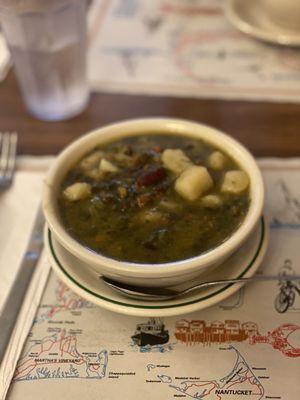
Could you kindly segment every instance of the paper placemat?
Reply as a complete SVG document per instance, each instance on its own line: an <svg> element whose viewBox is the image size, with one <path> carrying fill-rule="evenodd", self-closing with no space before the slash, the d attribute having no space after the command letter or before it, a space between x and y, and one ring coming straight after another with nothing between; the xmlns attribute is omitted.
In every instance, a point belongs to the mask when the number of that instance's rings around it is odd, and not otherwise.
<svg viewBox="0 0 300 400"><path fill-rule="evenodd" d="M300 102L300 55L298 49L268 45L253 39L233 28L225 17L223 8L227 0L153 0L149 1L137 0L95 0L89 14L91 24L88 61L89 65L88 76L92 90L128 93L205 98L279 101Z"/></svg>
<svg viewBox="0 0 300 400"><path fill-rule="evenodd" d="M11 400L25 400L62 398L75 400L90 397L111 400L122 398L129 399L172 399L178 397L204 399L299 399L300 351L300 281L288 288L276 282L249 284L227 300L211 308L182 317L165 318L161 320L122 316L101 309L75 295L51 272L15 372L11 366L16 364L16 351L11 357L7 356L0 368L0 399L4 399L11 379L13 378L7 398ZM260 271L267 274L300 273L299 241L300 237L300 159L289 160L265 159L259 161L264 175L267 190L266 207L270 223L270 241L269 250ZM162 333L168 336L166 342L143 345L132 338L155 324L161 324ZM17 343L20 348L21 336L24 340L29 318L20 317L15 332L24 327ZM14 348L13 339L10 348ZM42 259L40 263L48 263Z"/></svg>

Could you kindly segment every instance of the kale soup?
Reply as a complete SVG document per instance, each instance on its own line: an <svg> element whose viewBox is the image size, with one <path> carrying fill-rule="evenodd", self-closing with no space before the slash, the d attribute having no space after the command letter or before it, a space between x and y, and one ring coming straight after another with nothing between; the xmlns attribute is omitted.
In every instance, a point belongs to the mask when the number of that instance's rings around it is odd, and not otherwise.
<svg viewBox="0 0 300 400"><path fill-rule="evenodd" d="M146 135L128 138L97 147L75 164L65 177L62 183L58 201L60 216L69 234L84 246L102 255L118 260L136 263L151 264L172 262L198 256L218 246L231 236L242 223L248 211L250 202L249 191L249 177L229 155L203 141L183 136L161 135Z"/></svg>

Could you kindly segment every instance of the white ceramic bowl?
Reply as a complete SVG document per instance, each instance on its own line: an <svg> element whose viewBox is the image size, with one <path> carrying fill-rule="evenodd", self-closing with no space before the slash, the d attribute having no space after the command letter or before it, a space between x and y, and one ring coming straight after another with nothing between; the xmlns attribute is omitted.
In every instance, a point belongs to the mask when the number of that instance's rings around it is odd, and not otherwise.
<svg viewBox="0 0 300 400"><path fill-rule="evenodd" d="M69 252L82 261L89 267L104 275L123 282L151 286L160 286L176 284L193 278L220 264L239 248L254 230L261 216L264 202L264 187L261 173L252 155L239 143L229 136L211 127L197 123L176 119L151 118L131 120L106 126L81 137L66 148L58 157L46 177L43 196L43 209L47 223L55 237ZM61 183L69 169L84 155L98 145L114 141L129 136L142 135L146 133L154 135L167 133L175 135L183 135L204 140L229 154L250 177L250 194L251 200L249 210L241 226L224 243L204 254L184 260L161 264L140 264L114 260L96 253L86 248L68 234L59 217L57 206L57 199Z"/></svg>

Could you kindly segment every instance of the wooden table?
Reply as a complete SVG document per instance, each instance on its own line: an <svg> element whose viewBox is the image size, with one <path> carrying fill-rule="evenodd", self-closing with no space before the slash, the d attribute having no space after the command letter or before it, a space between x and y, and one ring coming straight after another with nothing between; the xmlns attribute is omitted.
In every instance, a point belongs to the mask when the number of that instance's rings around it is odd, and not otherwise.
<svg viewBox="0 0 300 400"><path fill-rule="evenodd" d="M251 150L255 156L274 156L287 157L300 156L300 104L253 102L181 98L98 93L92 95L88 108L79 116L67 121L51 123L40 121L30 116L24 107L16 81L14 73L10 72L6 80L0 84L0 131L11 130L19 131L19 153L36 155L55 154L74 139L86 132L109 123L131 118L153 116L164 116L190 119L212 125L230 134L239 140Z"/></svg>

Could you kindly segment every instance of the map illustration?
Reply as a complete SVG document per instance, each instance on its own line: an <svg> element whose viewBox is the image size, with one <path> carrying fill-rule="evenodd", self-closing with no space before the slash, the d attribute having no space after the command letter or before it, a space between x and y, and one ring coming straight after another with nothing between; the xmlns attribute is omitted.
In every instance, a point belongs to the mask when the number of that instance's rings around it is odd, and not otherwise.
<svg viewBox="0 0 300 400"><path fill-rule="evenodd" d="M249 366L245 359L235 347L231 346L223 350L236 352L236 361L231 371L225 376L219 379L205 380L185 380L175 384L173 379L169 376L165 375L156 375L164 383L168 383L170 388L185 395L195 399L216 400L222 400L235 398L239 399L246 396L256 400L262 399L264 395L264 389L261 383Z"/></svg>
<svg viewBox="0 0 300 400"><path fill-rule="evenodd" d="M279 350L284 355L288 357L300 357L300 342L295 345L290 342L292 335L300 332L300 326L290 323L286 323L271 331L264 335L260 334L258 330L258 324L250 321L241 324L239 320L226 320L223 322L217 320L209 324L203 320L189 320L183 319L176 322L175 331L175 337L180 341L189 345L200 343L204 344L223 343L242 342L247 340L249 344L254 345L258 343L270 344L275 350Z"/></svg>
<svg viewBox="0 0 300 400"><path fill-rule="evenodd" d="M84 308L88 308L95 307L93 304L86 300L81 298L73 293L66 285L66 284L57 279L55 291L55 296L56 300L55 304L50 304L41 305L41 308L44 310L39 317L36 318L35 322L40 323L46 320L53 318L57 314L63 311L73 311L80 310Z"/></svg>
<svg viewBox="0 0 300 400"><path fill-rule="evenodd" d="M102 350L98 353L80 353L78 349L77 338L73 335L67 335L65 329L50 336L44 338L40 341L36 341L29 349L19 361L14 376L14 381L45 379L80 378L90 378L101 379L105 377L108 360L108 354L106 350Z"/></svg>
<svg viewBox="0 0 300 400"><path fill-rule="evenodd" d="M277 209L273 211L275 212L271 221L271 228L285 228L300 229L300 199L286 183L282 180L278 180L274 186L274 194L277 198Z"/></svg>
<svg viewBox="0 0 300 400"><path fill-rule="evenodd" d="M291 100L299 102L300 59L298 50L283 47L276 48L254 40L234 29L225 16L224 11L225 1L221 0L108 0L94 2L91 14L88 79L92 87L96 89L129 93L157 94L205 98L210 97L226 99L248 99Z"/></svg>

